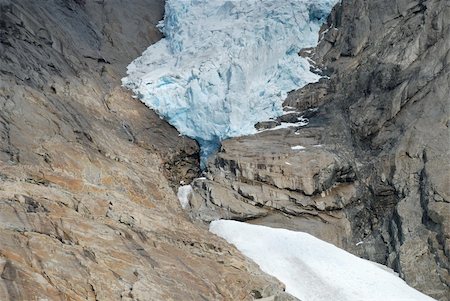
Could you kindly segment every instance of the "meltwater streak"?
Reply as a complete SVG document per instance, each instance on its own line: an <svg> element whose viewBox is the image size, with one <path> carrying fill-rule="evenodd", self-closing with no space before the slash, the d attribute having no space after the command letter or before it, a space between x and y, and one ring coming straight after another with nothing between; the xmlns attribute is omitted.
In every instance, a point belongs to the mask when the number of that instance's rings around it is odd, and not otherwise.
<svg viewBox="0 0 450 301"><path fill-rule="evenodd" d="M307 60L298 56L299 49L316 46L319 28L337 0L248 0L236 1L214 0L166 0L165 17L159 26L166 37L150 47L128 66L127 76L122 81L125 86L130 89L148 106L153 109L175 127L182 134L197 140L202 148L202 159L215 150L222 139L255 133L254 124L282 114L282 102L288 92L318 80L319 76L309 71L310 66Z"/></svg>

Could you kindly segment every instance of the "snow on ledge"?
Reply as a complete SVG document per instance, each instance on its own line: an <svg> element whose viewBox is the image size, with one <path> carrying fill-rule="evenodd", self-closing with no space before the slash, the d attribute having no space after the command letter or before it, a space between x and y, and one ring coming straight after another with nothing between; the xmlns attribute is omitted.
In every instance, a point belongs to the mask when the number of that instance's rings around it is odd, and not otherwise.
<svg viewBox="0 0 450 301"><path fill-rule="evenodd" d="M181 205L183 209L186 209L189 204L189 198L192 192L193 192L192 187L191 185L183 185L178 188L177 196Z"/></svg>
<svg viewBox="0 0 450 301"><path fill-rule="evenodd" d="M309 120L303 118L299 121L294 123L282 122L281 123L281 124L276 126L272 128L258 130L257 133L261 133L267 131L273 131L282 129L286 129L294 127L298 128L299 127L303 127L309 124ZM294 134L298 134L300 133L296 133Z"/></svg>
<svg viewBox="0 0 450 301"><path fill-rule="evenodd" d="M210 223L210 231L233 244L245 255L257 263L263 271L277 278L286 285L286 291L301 300L312 301L405 301L429 301L434 300L409 286L400 278L375 263L362 259L332 245L305 233L254 225L233 221L220 220Z"/></svg>

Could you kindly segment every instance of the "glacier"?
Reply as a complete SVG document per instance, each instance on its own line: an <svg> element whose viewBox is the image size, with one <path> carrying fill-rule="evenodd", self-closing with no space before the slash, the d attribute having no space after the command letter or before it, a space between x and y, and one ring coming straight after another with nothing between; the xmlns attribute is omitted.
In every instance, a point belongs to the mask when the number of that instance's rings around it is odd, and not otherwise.
<svg viewBox="0 0 450 301"><path fill-rule="evenodd" d="M165 16L158 26L165 37L151 46L128 66L126 77L122 79L123 85L132 90L139 99L178 129L180 133L195 139L199 142L203 160L210 153L215 150L223 139L256 133L254 124L283 114L282 103L288 92L318 80L320 75L310 72L310 64L306 59L299 56L298 52L303 48L315 46L318 40L318 34L320 27L338 0L167 0L165 6Z"/></svg>

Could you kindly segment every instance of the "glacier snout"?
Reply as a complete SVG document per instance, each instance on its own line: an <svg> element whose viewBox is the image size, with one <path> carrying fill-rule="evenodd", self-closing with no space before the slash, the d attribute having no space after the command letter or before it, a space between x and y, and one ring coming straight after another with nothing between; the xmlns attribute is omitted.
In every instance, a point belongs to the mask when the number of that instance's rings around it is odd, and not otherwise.
<svg viewBox="0 0 450 301"><path fill-rule="evenodd" d="M255 133L254 123L281 115L283 110L281 104L288 92L318 80L319 76L309 71L310 67L309 62L297 54L300 49L313 46L317 43L319 28L331 9L336 0L252 0L243 1L205 0L167 0L164 20L160 24L160 28L166 37L150 47L138 58L128 66L127 76L123 80L123 84L132 90L144 103L166 119L179 130L181 134L197 139L201 146L204 157L210 152L225 138Z"/></svg>

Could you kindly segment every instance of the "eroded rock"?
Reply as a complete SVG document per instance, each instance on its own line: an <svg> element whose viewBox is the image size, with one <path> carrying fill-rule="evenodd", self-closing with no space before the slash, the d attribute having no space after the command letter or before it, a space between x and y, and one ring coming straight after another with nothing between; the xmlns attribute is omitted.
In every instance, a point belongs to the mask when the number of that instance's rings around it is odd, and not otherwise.
<svg viewBox="0 0 450 301"><path fill-rule="evenodd" d="M0 1L0 296L0 300L243 300L273 296L277 300L292 300L279 282L261 272L256 265L245 258L234 248L204 229L191 223L181 209L171 186L198 176L198 146L194 141L180 136L173 128L120 87L120 78L124 75L126 65L161 35L155 27L163 12L163 1Z"/></svg>
<svg viewBox="0 0 450 301"><path fill-rule="evenodd" d="M450 148L449 110L450 106L450 8L446 0L412 1L390 1L386 0L366 1L346 0L336 6L321 31L319 45L315 49L301 52L301 56L310 56L329 78L290 94L286 101L287 111L296 109L300 112L317 107L316 116L311 116L306 127L296 129L265 131L252 137L235 138L224 142L222 149L208 167L208 181L196 186L196 191L205 189L213 190L217 185L230 191L221 201L215 201L215 206L226 211L231 202L234 210L240 207L235 202L244 202L265 211L262 217L260 212L244 216L252 222L308 232L366 258L385 264L395 269L410 285L439 300L450 300L449 226ZM240 212L225 213L221 217L237 218ZM303 150L294 152L289 148L296 145L305 146ZM207 196L203 203L212 204ZM233 201L229 201L230 196L238 196Z"/></svg>

